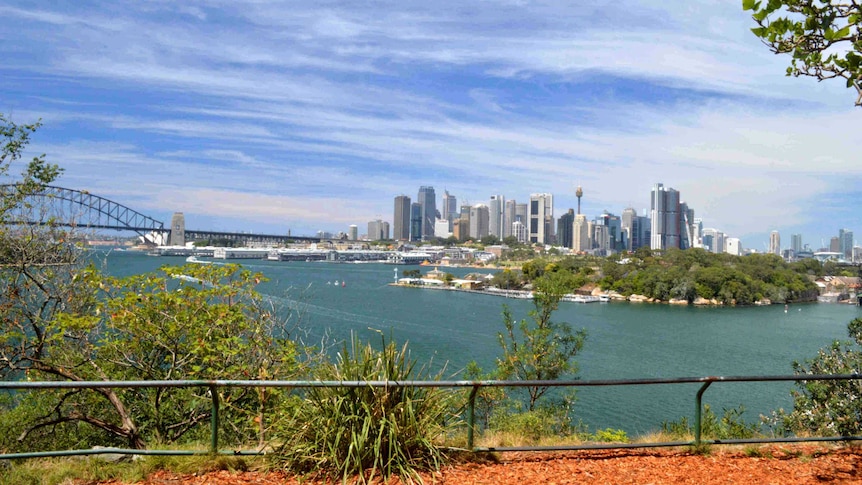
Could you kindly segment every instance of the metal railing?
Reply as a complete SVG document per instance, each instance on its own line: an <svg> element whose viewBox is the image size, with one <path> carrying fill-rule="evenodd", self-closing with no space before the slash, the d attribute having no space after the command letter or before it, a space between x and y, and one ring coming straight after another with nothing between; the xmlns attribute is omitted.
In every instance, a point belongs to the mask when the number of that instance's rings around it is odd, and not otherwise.
<svg viewBox="0 0 862 485"><path fill-rule="evenodd" d="M160 381L0 381L0 389L81 389L209 387L212 400L210 449L206 450L159 450L106 448L0 454L0 460L12 459L82 455L115 454L142 455L193 455L214 454L237 455L264 455L264 451L246 450L219 450L219 388L339 388L392 387L470 388L467 406L467 448L474 452L503 451L541 451L698 446L705 444L751 444L755 443L853 441L862 440L861 436L793 437L710 440L702 440L702 424L703 394L714 383L844 380L862 380L862 374L842 374L838 375L724 376L640 379L543 381L276 381L254 380L184 380ZM694 441L638 443L613 443L546 446L491 447L474 447L475 415L475 402L479 390L484 387L582 387L690 384L700 383L695 399Z"/></svg>

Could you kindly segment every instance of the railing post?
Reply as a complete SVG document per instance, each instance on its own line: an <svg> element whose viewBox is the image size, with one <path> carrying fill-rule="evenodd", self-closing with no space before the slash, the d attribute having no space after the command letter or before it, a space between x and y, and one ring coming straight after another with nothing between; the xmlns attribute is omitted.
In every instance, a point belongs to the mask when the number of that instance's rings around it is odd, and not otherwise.
<svg viewBox="0 0 862 485"><path fill-rule="evenodd" d="M211 442L210 449L211 453L216 454L218 451L218 437L219 415L219 405L218 388L214 385L210 385L209 388L211 394L212 400L211 427Z"/></svg>
<svg viewBox="0 0 862 485"><path fill-rule="evenodd" d="M475 411L475 400L480 384L473 384L469 397L468 410L468 449L473 450L474 446Z"/></svg>
<svg viewBox="0 0 862 485"><path fill-rule="evenodd" d="M712 381L708 380L701 386L696 395L695 425L695 446L700 446L701 442L702 418L702 397L707 388L711 385Z"/></svg>

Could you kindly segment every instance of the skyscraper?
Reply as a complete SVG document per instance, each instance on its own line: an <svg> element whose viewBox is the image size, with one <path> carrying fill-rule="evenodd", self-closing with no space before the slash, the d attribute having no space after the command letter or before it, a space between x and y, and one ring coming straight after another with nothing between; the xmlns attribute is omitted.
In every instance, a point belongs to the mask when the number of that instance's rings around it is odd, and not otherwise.
<svg viewBox="0 0 862 485"><path fill-rule="evenodd" d="M803 247L802 240L802 234L791 234L791 248L795 255L802 251Z"/></svg>
<svg viewBox="0 0 862 485"><path fill-rule="evenodd" d="M853 238L853 232L846 229L839 229L839 252L841 252L846 260L850 261L852 260Z"/></svg>
<svg viewBox="0 0 862 485"><path fill-rule="evenodd" d="M436 195L433 187L429 186L420 186L417 200L421 207L421 229L422 239L425 240L432 238L434 235L434 226L437 212L436 207Z"/></svg>
<svg viewBox="0 0 862 485"><path fill-rule="evenodd" d="M378 220L368 222L367 235L368 239L372 241L389 239L389 223L378 219Z"/></svg>
<svg viewBox="0 0 862 485"><path fill-rule="evenodd" d="M585 252L592 249L590 229L585 214L576 214L573 226L573 250L579 252Z"/></svg>
<svg viewBox="0 0 862 485"><path fill-rule="evenodd" d="M679 192L671 188L665 189L662 183L657 183L651 191L651 211L650 215L651 223L651 249L661 250L673 247L680 248L680 201Z"/></svg>
<svg viewBox="0 0 862 485"><path fill-rule="evenodd" d="M400 241L410 241L411 213L411 198L405 195L396 196L394 201L393 238Z"/></svg>
<svg viewBox="0 0 862 485"><path fill-rule="evenodd" d="M516 202L513 198L509 200L506 200L505 205L504 213L503 238L508 237L513 235L512 225L516 220Z"/></svg>
<svg viewBox="0 0 862 485"><path fill-rule="evenodd" d="M418 242L422 240L422 206L417 202L411 204L410 213L410 236L409 240Z"/></svg>
<svg viewBox="0 0 862 485"><path fill-rule="evenodd" d="M501 239L503 238L503 229L505 225L504 217L505 217L504 207L505 203L505 198L501 195L492 195L488 206L489 218L489 234L494 235Z"/></svg>
<svg viewBox="0 0 862 485"><path fill-rule="evenodd" d="M469 231L470 237L477 240L489 235L489 223L490 217L488 205L478 204L470 208L470 229Z"/></svg>
<svg viewBox="0 0 862 485"><path fill-rule="evenodd" d="M780 236L778 230L774 230L770 233L769 244L769 253L779 255L781 254Z"/></svg>
<svg viewBox="0 0 862 485"><path fill-rule="evenodd" d="M449 221L449 231L453 231L453 223L458 217L458 210L456 197L448 193L445 189L442 201L443 209L442 216Z"/></svg>
<svg viewBox="0 0 862 485"><path fill-rule="evenodd" d="M563 247L572 248L573 246L573 235L575 215L574 209L570 209L559 218L557 228L557 243Z"/></svg>
<svg viewBox="0 0 862 485"><path fill-rule="evenodd" d="M529 241L533 243L548 244L554 243L553 195L549 193L540 193L536 194L531 194L530 199L528 216L529 220L528 228L529 234Z"/></svg>
<svg viewBox="0 0 862 485"><path fill-rule="evenodd" d="M604 248L607 254L618 251L624 250L626 246L622 229L621 219L617 216L609 213L606 211L595 219L594 224L607 227L607 247Z"/></svg>
<svg viewBox="0 0 862 485"><path fill-rule="evenodd" d="M348 234L348 238L350 241L354 241L358 240L358 229L357 225L350 225L349 227Z"/></svg>

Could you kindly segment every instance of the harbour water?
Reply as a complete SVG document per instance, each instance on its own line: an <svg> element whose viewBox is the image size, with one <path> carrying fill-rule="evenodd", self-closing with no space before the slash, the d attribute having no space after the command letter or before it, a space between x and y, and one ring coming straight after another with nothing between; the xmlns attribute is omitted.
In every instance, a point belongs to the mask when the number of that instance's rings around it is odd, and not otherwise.
<svg viewBox="0 0 862 485"><path fill-rule="evenodd" d="M783 305L734 308L711 307L703 308L613 302L584 304L562 303L554 318L587 330L587 340L578 358L581 380L734 375L792 375L791 362L810 358L834 340L846 340L846 323L862 314L858 306L831 304L792 304L786 313ZM516 318L526 318L532 302L501 297L390 286L394 276L406 267L381 264L338 264L319 262L243 261L243 265L270 278L258 288L275 301L301 309L301 328L306 342L317 343L325 338L331 343L355 336L378 343L381 332L400 343L407 341L413 357L421 363L432 361L432 369L444 368L446 378L460 379L463 367L472 360L489 369L500 352L496 334L502 330L502 305L508 305ZM612 427L625 430L631 437L659 430L661 422L693 416L696 384L677 385L579 388L575 415L592 429ZM744 418L753 421L775 409L791 407L790 383L716 383L706 392L704 401L720 414L722 408L746 407ZM152 271L162 265L183 265L186 260L178 257L148 257L139 252L112 252L106 259L106 271L119 276ZM446 270L458 276L484 270L454 268Z"/></svg>

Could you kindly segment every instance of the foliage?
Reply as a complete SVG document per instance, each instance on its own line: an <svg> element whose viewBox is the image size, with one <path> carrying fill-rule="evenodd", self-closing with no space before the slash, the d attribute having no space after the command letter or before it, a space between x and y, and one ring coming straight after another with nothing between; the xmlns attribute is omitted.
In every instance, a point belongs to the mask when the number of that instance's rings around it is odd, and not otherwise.
<svg viewBox="0 0 862 485"><path fill-rule="evenodd" d="M495 287L502 289L513 290L517 290L523 287L524 283L520 272L511 270L507 268L494 274L491 280L490 284Z"/></svg>
<svg viewBox="0 0 862 485"><path fill-rule="evenodd" d="M845 78L847 87L855 87L859 94L855 105L862 106L862 26L862 5L854 1L847 2L823 0L769 0L765 2L752 0L742 0L743 10L752 10L752 17L758 26L751 29L775 54L791 54L791 63L786 72L788 76L810 76L819 80Z"/></svg>
<svg viewBox="0 0 862 485"><path fill-rule="evenodd" d="M780 432L801 433L809 433L819 436L845 436L862 434L862 379L853 380L824 380L800 381L793 392L794 406L790 414L780 410L772 417L772 423L777 426ZM848 333L854 342L834 342L830 347L819 350L817 355L804 363L793 362L794 374L804 375L859 374L862 370L862 319L858 318L848 323Z"/></svg>
<svg viewBox="0 0 862 485"><path fill-rule="evenodd" d="M616 291L624 295L638 294L664 301L674 298L692 302L697 298L714 299L725 304L751 304L766 297L775 302L786 302L812 298L816 293L816 287L807 277L811 265L790 265L776 255L758 254L743 256L710 253L702 249L693 248L685 250L670 249L660 255L649 252L637 252L626 259L608 258L602 265L602 278L599 283L603 289Z"/></svg>
<svg viewBox="0 0 862 485"><path fill-rule="evenodd" d="M599 429L590 437L592 441L615 443L627 443L630 441L625 431L620 429L607 428L605 429Z"/></svg>
<svg viewBox="0 0 862 485"><path fill-rule="evenodd" d="M4 376L24 371L31 380L156 380L167 379L288 378L296 367L295 347L289 336L288 320L277 318L277 311L253 289L262 278L234 265L190 265L180 268L164 268L158 273L119 279L105 277L92 268L72 269L62 307L45 318L23 313L32 304L18 301L23 317L15 321L4 321L5 331L0 339ZM103 439L121 439L134 448L143 448L151 439L166 443L195 438L195 431L207 429L211 411L208 389L194 388L146 389L95 389L41 394L45 413L20 423L22 438L29 438L32 447L58 429L87 425L102 432ZM243 442L264 430L256 425L274 392L248 389L223 389L220 396L225 436Z"/></svg>
<svg viewBox="0 0 862 485"><path fill-rule="evenodd" d="M365 387L313 387L305 392L303 404L295 408L295 412L280 425L280 436L284 441L277 454L287 469L307 473L318 473L347 480L355 476L371 482L378 473L385 479L395 474L409 480L417 478L418 470L439 468L445 457L435 441L454 423L446 423L452 394L435 388L406 387ZM382 351L353 339L349 346L345 344L334 363L319 365L315 378L325 381L393 381L416 380L427 378L411 359L406 345L400 348L384 339Z"/></svg>
<svg viewBox="0 0 862 485"><path fill-rule="evenodd" d="M715 439L719 440L752 438L760 434L760 428L759 424L746 423L742 417L744 406L723 410L723 414L720 419L707 403L705 404L701 416L701 435L703 439ZM683 417L678 421L662 422L661 427L663 432L671 436L675 439L686 439L694 434L694 428L689 422L687 417Z"/></svg>
<svg viewBox="0 0 862 485"><path fill-rule="evenodd" d="M0 194L0 221L4 220L10 211L20 206L28 196L37 191L41 185L47 184L55 180L62 171L57 165L47 163L44 154L32 158L20 175L19 179L14 181L15 185L4 188ZM30 141L30 136L41 126L40 122L30 124L18 125L0 113L0 178L8 176L13 162L21 159ZM5 229L0 229L0 233L5 232Z"/></svg>
<svg viewBox="0 0 862 485"><path fill-rule="evenodd" d="M581 428L574 423L571 417L571 408L573 399L559 404L538 406L531 410L522 410L509 401L507 406L498 407L491 416L489 426L490 430L516 436L529 442L535 443L546 437L566 437L580 434Z"/></svg>
<svg viewBox="0 0 862 485"><path fill-rule="evenodd" d="M562 296L571 290L570 283L565 274L552 272L534 282L534 308L529 313L530 319L524 319L516 323L507 305L503 307L503 315L505 332L497 334L504 355L497 359L498 378L503 379L532 380L552 380L577 373L577 364L573 359L582 348L586 335L586 330L573 332L569 323L553 321L551 317L556 309ZM527 386L526 410L533 411L536 407L536 402L548 391L548 385Z"/></svg>
<svg viewBox="0 0 862 485"><path fill-rule="evenodd" d="M417 269L406 269L402 271L402 277L407 278L420 278L421 276L421 271Z"/></svg>

